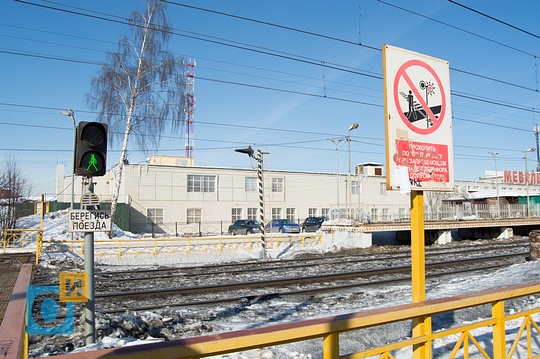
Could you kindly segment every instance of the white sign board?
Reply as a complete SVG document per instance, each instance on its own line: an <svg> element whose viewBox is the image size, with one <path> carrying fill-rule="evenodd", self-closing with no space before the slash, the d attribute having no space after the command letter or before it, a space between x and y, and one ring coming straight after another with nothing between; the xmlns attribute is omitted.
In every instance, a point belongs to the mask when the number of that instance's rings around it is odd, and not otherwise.
<svg viewBox="0 0 540 359"><path fill-rule="evenodd" d="M112 230L112 225L111 221L110 210L70 210L68 220L68 232L108 232Z"/></svg>
<svg viewBox="0 0 540 359"><path fill-rule="evenodd" d="M452 123L449 72L449 62L391 46L383 45L383 53L386 149L387 189L400 189L404 192L410 190L452 190L454 186L453 167Z"/></svg>

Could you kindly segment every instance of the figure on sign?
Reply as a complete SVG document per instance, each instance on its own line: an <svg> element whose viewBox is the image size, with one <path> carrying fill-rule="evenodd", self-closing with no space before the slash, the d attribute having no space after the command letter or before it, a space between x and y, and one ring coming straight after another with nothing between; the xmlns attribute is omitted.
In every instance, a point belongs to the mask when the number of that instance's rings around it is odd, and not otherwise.
<svg viewBox="0 0 540 359"><path fill-rule="evenodd" d="M97 173L99 170L97 166L98 162L94 153L93 152L90 156L90 161L89 159L87 170L90 171L90 168L94 168L94 169Z"/></svg>
<svg viewBox="0 0 540 359"><path fill-rule="evenodd" d="M408 118L410 122L413 122L417 120L417 112L415 111L414 104L415 104L414 97L411 90L409 90L409 92L407 96L408 107L408 111L406 114L407 120ZM410 119L410 116L413 116L413 120Z"/></svg>
<svg viewBox="0 0 540 359"><path fill-rule="evenodd" d="M401 91L398 93L408 102L408 110L404 114L408 121L411 123L424 119L426 120L426 128L430 128L434 125L433 121L428 114L425 108L415 98L412 90L408 90L408 94ZM441 105L429 106L429 97L435 95L435 86L433 82L421 80L419 83L419 89L425 91L425 98L423 95L422 101L432 112L437 120L441 111ZM418 96L421 96L418 91L415 91Z"/></svg>

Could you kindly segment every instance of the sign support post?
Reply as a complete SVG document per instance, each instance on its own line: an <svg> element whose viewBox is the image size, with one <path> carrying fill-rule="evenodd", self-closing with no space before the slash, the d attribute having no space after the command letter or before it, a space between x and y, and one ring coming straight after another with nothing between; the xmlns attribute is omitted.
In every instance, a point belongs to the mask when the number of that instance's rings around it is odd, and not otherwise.
<svg viewBox="0 0 540 359"><path fill-rule="evenodd" d="M88 345L95 343L95 298L94 275L94 232L85 232L84 241L84 256L85 272L87 273L88 287L87 286L88 299L85 305L85 344ZM87 177L88 182L86 190L86 193L93 193L94 190L93 185L92 177ZM84 209L93 209L93 205L83 204Z"/></svg>
<svg viewBox="0 0 540 359"><path fill-rule="evenodd" d="M411 235L412 289L412 302L420 302L426 300L425 252L424 223L424 202L423 191L416 190L411 192ZM413 337L417 337L427 335L431 333L431 317L422 317L413 319L412 328ZM422 359L431 358L431 342L413 345L413 358L418 359Z"/></svg>

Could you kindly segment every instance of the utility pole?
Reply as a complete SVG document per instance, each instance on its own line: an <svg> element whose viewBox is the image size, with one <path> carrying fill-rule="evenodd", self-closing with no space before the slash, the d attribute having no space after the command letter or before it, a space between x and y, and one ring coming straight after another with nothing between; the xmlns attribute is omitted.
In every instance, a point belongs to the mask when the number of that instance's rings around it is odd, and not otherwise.
<svg viewBox="0 0 540 359"><path fill-rule="evenodd" d="M339 204L340 204L339 187L339 171L338 152L338 148L339 144L346 138L341 138L337 141L333 139L329 138L327 139L333 142L335 146L336 156L336 188L337 194L336 192L337 208L337 212L338 214L337 216L338 220L341 216L340 215L341 210Z"/></svg>

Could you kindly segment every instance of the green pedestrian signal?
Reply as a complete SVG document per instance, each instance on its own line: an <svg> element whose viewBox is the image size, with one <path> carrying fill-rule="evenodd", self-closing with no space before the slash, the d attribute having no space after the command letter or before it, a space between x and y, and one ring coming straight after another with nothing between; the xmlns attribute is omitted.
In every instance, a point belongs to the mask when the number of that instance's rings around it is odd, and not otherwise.
<svg viewBox="0 0 540 359"><path fill-rule="evenodd" d="M97 122L80 122L76 129L75 158L75 165L74 174L88 177L105 175L106 171L107 140L108 130L107 125Z"/></svg>

